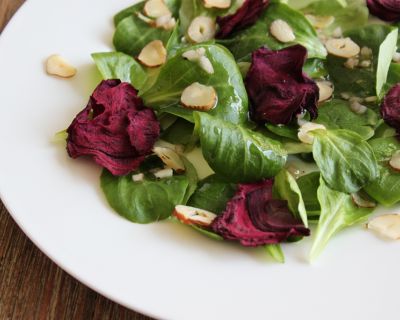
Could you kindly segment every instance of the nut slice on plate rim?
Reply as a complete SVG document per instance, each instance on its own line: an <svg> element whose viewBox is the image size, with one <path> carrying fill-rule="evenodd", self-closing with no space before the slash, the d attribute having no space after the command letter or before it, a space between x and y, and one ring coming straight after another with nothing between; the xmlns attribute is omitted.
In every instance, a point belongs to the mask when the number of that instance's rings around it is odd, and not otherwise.
<svg viewBox="0 0 400 320"><path fill-rule="evenodd" d="M215 105L217 101L217 94L214 88L210 86L206 86L199 83L195 82L183 90L181 97L181 104L186 108L195 110L206 111L211 110Z"/></svg>
<svg viewBox="0 0 400 320"><path fill-rule="evenodd" d="M56 55L52 55L47 59L46 64L46 72L51 75L55 75L60 77L67 78L73 77L76 73L77 71L75 67L74 67L62 57L60 55L54 54Z"/></svg>
<svg viewBox="0 0 400 320"><path fill-rule="evenodd" d="M380 235L393 240L400 240L400 214L386 214L374 218L369 221L367 225L367 228L376 232Z"/></svg>
<svg viewBox="0 0 400 320"><path fill-rule="evenodd" d="M138 57L138 60L144 65L148 67L157 67L165 63L167 58L167 52L163 44L160 40L154 40L149 43L143 48Z"/></svg>

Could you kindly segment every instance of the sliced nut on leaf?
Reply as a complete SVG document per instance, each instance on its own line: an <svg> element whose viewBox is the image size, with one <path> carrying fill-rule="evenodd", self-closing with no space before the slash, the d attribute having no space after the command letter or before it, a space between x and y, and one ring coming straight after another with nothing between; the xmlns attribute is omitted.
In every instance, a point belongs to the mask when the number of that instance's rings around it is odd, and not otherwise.
<svg viewBox="0 0 400 320"><path fill-rule="evenodd" d="M389 165L395 170L396 170L400 171L400 150L398 151L396 151L392 156L389 162Z"/></svg>
<svg viewBox="0 0 400 320"><path fill-rule="evenodd" d="M157 146L153 148L153 152L159 157L168 168L171 168L178 173L182 173L185 172L185 167L183 162L178 154L174 150L164 147L157 147Z"/></svg>
<svg viewBox="0 0 400 320"><path fill-rule="evenodd" d="M316 83L319 89L319 102L322 102L327 100L331 98L334 91L332 82L328 81L317 81Z"/></svg>
<svg viewBox="0 0 400 320"><path fill-rule="evenodd" d="M335 20L336 19L332 16L322 16L306 15L307 20L311 23L311 25L318 29L322 29L327 27L331 25Z"/></svg>
<svg viewBox="0 0 400 320"><path fill-rule="evenodd" d="M191 23L188 29L187 34L189 40L195 43L199 43L213 39L215 35L216 31L216 23L212 18L204 16L197 16Z"/></svg>
<svg viewBox="0 0 400 320"><path fill-rule="evenodd" d="M167 58L167 52L163 44L160 40L154 40L149 43L143 48L138 57L138 60L144 65L148 67L156 67L161 65L165 63Z"/></svg>
<svg viewBox="0 0 400 320"><path fill-rule="evenodd" d="M205 227L210 226L213 221L217 216L217 215L211 212L205 210L187 206L181 205L177 205L174 210L173 215L177 218L182 222L186 224L191 224Z"/></svg>
<svg viewBox="0 0 400 320"><path fill-rule="evenodd" d="M314 136L309 133L316 130L326 130L326 128L324 125L310 122L307 122L302 125L301 125L298 133L298 137L301 142L308 144L313 144L314 140Z"/></svg>
<svg viewBox="0 0 400 320"><path fill-rule="evenodd" d="M351 194L354 204L362 208L374 208L378 205L376 203L371 200L368 199L364 196L359 193L354 193L352 194Z"/></svg>
<svg viewBox="0 0 400 320"><path fill-rule="evenodd" d="M64 58L59 55L52 55L47 59L46 66L46 70L48 74L53 75L59 76L64 78L68 78L73 76L75 75L77 71L75 67L68 63Z"/></svg>
<svg viewBox="0 0 400 320"><path fill-rule="evenodd" d="M182 56L183 57L188 60L193 62L197 62L202 69L209 74L213 74L214 70L213 66L211 62L205 54L206 50L203 48L198 48L200 49L193 50L189 50L183 53Z"/></svg>
<svg viewBox="0 0 400 320"><path fill-rule="evenodd" d="M391 239L396 240L400 239L400 214L387 214L385 215L379 216L373 219L367 224L367 228L375 231L379 234L383 236Z"/></svg>
<svg viewBox="0 0 400 320"><path fill-rule="evenodd" d="M202 56L199 61L199 64L202 69L209 74L214 74L214 70L213 66L211 62L206 56Z"/></svg>
<svg viewBox="0 0 400 320"><path fill-rule="evenodd" d="M181 96L181 104L185 107L191 109L206 111L211 110L215 106L217 99L217 95L214 88L210 86L206 86L196 82L184 89Z"/></svg>
<svg viewBox="0 0 400 320"><path fill-rule="evenodd" d="M161 147L170 149L178 153L179 154L183 153L184 149L184 146L179 144L176 145L160 139L154 144L154 147Z"/></svg>
<svg viewBox="0 0 400 320"><path fill-rule="evenodd" d="M169 14L168 15L162 16L157 18L155 24L156 27L159 28L163 28L166 30L170 30L174 28L176 24L176 20Z"/></svg>
<svg viewBox="0 0 400 320"><path fill-rule="evenodd" d="M154 175L157 179L161 179L168 178L173 176L173 170L170 168L166 168L159 170L153 173Z"/></svg>
<svg viewBox="0 0 400 320"><path fill-rule="evenodd" d="M271 35L277 39L279 41L283 43L291 42L295 40L296 38L292 28L290 26L286 21L279 19L277 19L272 22L270 26L270 31Z"/></svg>
<svg viewBox="0 0 400 320"><path fill-rule="evenodd" d="M354 113L359 114L364 114L368 109L367 107L363 105L359 102L355 100L351 100L351 99L349 100L350 104L350 108Z"/></svg>
<svg viewBox="0 0 400 320"><path fill-rule="evenodd" d="M231 5L231 0L203 0L205 8L213 8L226 9L230 7Z"/></svg>
<svg viewBox="0 0 400 320"><path fill-rule="evenodd" d="M350 58L355 56L359 54L361 49L358 45L349 38L347 37L348 38L333 39L329 39L325 44L326 48L328 52L329 53L336 56L346 58Z"/></svg>
<svg viewBox="0 0 400 320"><path fill-rule="evenodd" d="M149 17L153 18L157 18L168 15L172 15L168 7L163 0L149 0L145 3L143 11Z"/></svg>
<svg viewBox="0 0 400 320"><path fill-rule="evenodd" d="M138 173L140 174L136 174L132 175L132 179L134 182L138 182L143 181L145 176L144 175L143 173Z"/></svg>

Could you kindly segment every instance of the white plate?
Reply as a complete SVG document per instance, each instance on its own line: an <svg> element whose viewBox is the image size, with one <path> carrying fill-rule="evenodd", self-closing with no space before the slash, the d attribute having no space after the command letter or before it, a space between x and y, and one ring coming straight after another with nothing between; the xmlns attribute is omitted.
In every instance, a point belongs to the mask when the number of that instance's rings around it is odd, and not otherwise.
<svg viewBox="0 0 400 320"><path fill-rule="evenodd" d="M319 260L311 266L306 260L310 241L285 246L287 261L284 265L273 263L261 249L244 249L236 245L212 241L183 226L166 223L159 223L147 226L135 225L113 213L106 203L99 188L98 177L101 170L88 161L69 159L62 145L51 143L54 133L66 127L76 113L84 107L98 79L90 56L92 52L110 50L113 30L112 17L117 11L131 4L130 0L109 1L105 0L28 0L6 29L0 40L0 187L1 197L16 221L41 250L65 270L87 285L119 303L154 317L166 319L362 319L393 319L398 317L398 300L400 251L398 243L382 241L360 227L345 231L332 240ZM70 80L57 79L44 74L43 62L51 53L60 53L71 61L79 70L77 76Z"/></svg>

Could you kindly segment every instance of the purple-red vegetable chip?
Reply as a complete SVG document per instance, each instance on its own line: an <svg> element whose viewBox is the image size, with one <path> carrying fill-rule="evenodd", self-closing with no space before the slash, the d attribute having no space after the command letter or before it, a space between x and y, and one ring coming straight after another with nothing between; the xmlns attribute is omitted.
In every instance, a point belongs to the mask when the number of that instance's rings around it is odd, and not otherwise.
<svg viewBox="0 0 400 320"><path fill-rule="evenodd" d="M266 180L258 183L248 184L241 184L233 198L228 202L224 212L214 220L211 226L212 230L226 239L239 241L242 245L251 247L268 244L274 244L282 242L293 236L309 235L309 231L296 220L289 219L286 212L282 212L282 217L278 217L279 214L275 208L276 204L272 197L272 192L273 180ZM249 208L252 212L258 204L260 208L250 214ZM260 200L260 195L262 202L257 204L251 202ZM252 219L257 220L257 227L252 220ZM274 215L271 217L264 217L270 214ZM272 208L275 212L268 212ZM248 197L256 191L255 195ZM272 200L271 204L268 203Z"/></svg>
<svg viewBox="0 0 400 320"><path fill-rule="evenodd" d="M400 21L400 1L398 0L367 0L367 5L371 14L376 16L381 19L388 22L393 22Z"/></svg>
<svg viewBox="0 0 400 320"><path fill-rule="evenodd" d="M246 0L242 5L234 14L223 17L217 17L217 22L219 26L219 30L216 36L216 38L222 39L227 37L234 32L241 30L255 23L269 3L269 0Z"/></svg>
<svg viewBox="0 0 400 320"><path fill-rule="evenodd" d="M261 188L251 192L247 196L247 206L250 218L256 228L260 230L273 232L274 231L293 233L300 235L308 236L310 233L309 229L305 227L301 220L297 219L290 211L286 200L271 199L271 190L267 187Z"/></svg>
<svg viewBox="0 0 400 320"><path fill-rule="evenodd" d="M384 98L380 109L382 117L387 124L392 127L396 129L399 136L400 134L400 83L392 87L388 92Z"/></svg>
<svg viewBox="0 0 400 320"><path fill-rule="evenodd" d="M258 123L287 124L297 115L306 110L310 113L311 119L315 119L318 115L317 107L319 96L319 89L315 82L303 73L302 69L307 56L307 49L300 45L296 45L281 50L275 51L264 48L261 48L253 52L251 65L245 80L246 87L251 103L251 118Z"/></svg>
<svg viewBox="0 0 400 320"><path fill-rule="evenodd" d="M90 98L88 104L75 118L67 130L68 134L67 145L68 154L73 158L84 156L92 156L95 162L107 169L114 175L124 175L138 168L146 155L150 154L154 144L159 137L160 129L159 123L152 109L145 107L137 95L137 91L128 83L122 83L118 80L107 80L101 82Z"/></svg>

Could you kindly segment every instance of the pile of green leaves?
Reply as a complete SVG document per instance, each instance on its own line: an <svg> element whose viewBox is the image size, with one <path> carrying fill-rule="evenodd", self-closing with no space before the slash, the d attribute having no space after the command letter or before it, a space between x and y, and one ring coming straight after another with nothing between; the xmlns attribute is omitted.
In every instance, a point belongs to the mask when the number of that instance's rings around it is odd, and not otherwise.
<svg viewBox="0 0 400 320"><path fill-rule="evenodd" d="M380 101L390 86L400 81L399 67L391 62L391 54L397 45L397 27L381 24L368 24L368 11L363 1L354 0L288 1L273 1L255 24L226 39L193 45L185 39L186 30L195 16L204 15L214 18L235 12L239 5L235 0L229 10L206 9L200 0L165 0L178 23L173 31L150 26L136 15L144 8L141 1L117 14L114 19L116 30L114 37L115 52L93 53L93 58L104 80L117 78L130 83L137 89L145 104L155 110L163 128L162 139L174 144L183 144L188 151L198 147L214 174L198 182L196 171L187 159L182 156L187 173L159 180L153 178L145 164L140 172L145 173L145 180L133 182L131 176L115 177L105 170L101 177L101 185L110 204L119 214L134 222L147 223L169 218L175 205L184 204L208 210L218 214L222 213L228 200L234 195L237 183L253 182L268 178L275 178L275 193L278 198L287 200L290 210L301 218L306 226L310 223L316 224L311 257L316 257L334 234L342 229L364 221L374 209L358 207L352 200L352 194L363 191L381 205L392 206L400 201L400 174L386 165L394 151L400 150L400 143L394 136L394 132L384 124L379 114ZM308 59L304 70L311 78L332 81L335 89L334 98L321 104L316 122L324 125L328 130L315 130L313 146L304 144L297 139L298 124L258 127L249 120L249 103L243 80L247 62L251 62L251 52L263 46L276 50L298 43L308 48ZM361 47L371 48L373 53L371 67L350 69L344 67L345 60L328 54L315 29L307 19L306 14L335 17L334 23L323 31L329 36L338 27ZM210 112L197 112L184 108L179 104L183 89L195 82L212 86L218 94L218 103ZM146 68L135 59L143 47L152 40L162 40L168 52L168 61L160 68ZM276 19L285 20L293 29L296 39L293 43L280 43L268 33L269 25ZM211 76L196 64L182 58L184 51L203 48L215 71ZM376 95L376 100L369 99L367 112L360 114L353 112L343 94L364 98ZM297 179L288 172L288 153L292 162L301 169L306 161L313 171ZM284 260L280 245L267 246L267 251L280 262Z"/></svg>

